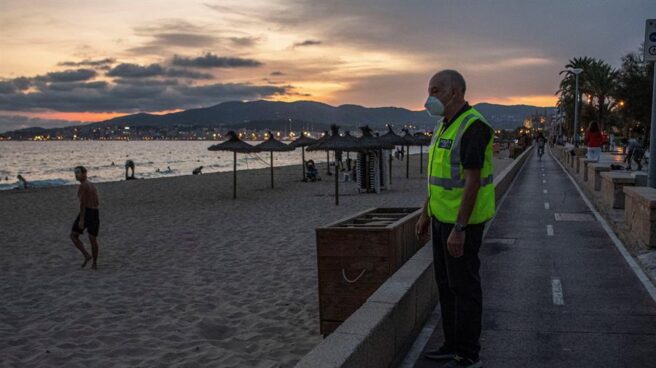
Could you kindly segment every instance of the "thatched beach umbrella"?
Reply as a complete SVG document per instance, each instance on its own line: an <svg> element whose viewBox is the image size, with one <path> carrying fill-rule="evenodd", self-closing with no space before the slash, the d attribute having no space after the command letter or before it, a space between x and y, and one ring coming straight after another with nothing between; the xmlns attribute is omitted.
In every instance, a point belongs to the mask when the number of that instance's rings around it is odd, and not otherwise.
<svg viewBox="0 0 656 368"><path fill-rule="evenodd" d="M403 146L408 142L404 138L400 136L395 133L390 125L388 125L388 132L379 137L379 140L388 144L395 146ZM391 153L388 160L389 164L389 179L391 185L392 179L392 156Z"/></svg>
<svg viewBox="0 0 656 368"><path fill-rule="evenodd" d="M258 149L263 152L270 151L270 162L271 184L271 188L274 188L274 176L273 153L274 151L278 152L287 151L293 150L294 149L285 144L275 139L275 138L269 130L268 134L269 138L265 141L255 146Z"/></svg>
<svg viewBox="0 0 656 368"><path fill-rule="evenodd" d="M213 151L228 151L233 152L233 199L236 199L237 175L237 153L252 153L260 151L253 146L240 140L234 131L229 131L226 135L229 139L221 143L208 147L208 150Z"/></svg>
<svg viewBox="0 0 656 368"><path fill-rule="evenodd" d="M288 146L294 149L301 147L302 153L302 174L303 172L302 180L305 181L306 179L305 155L305 147L309 146L317 142L317 140L305 135L302 131L301 137L300 137L289 144Z"/></svg>
<svg viewBox="0 0 656 368"><path fill-rule="evenodd" d="M383 141L378 137L374 137L372 129L367 125L360 127L362 136L356 140L361 151L371 150L388 149L394 148L394 145L385 141Z"/></svg>
<svg viewBox="0 0 656 368"><path fill-rule="evenodd" d="M319 140L315 144L308 147L308 151L315 151L319 150L332 151L354 151L358 150L358 145L350 139L339 136L339 128L335 125L331 125L332 135L325 135ZM339 193L338 176L336 172L335 177L335 204L339 205Z"/></svg>

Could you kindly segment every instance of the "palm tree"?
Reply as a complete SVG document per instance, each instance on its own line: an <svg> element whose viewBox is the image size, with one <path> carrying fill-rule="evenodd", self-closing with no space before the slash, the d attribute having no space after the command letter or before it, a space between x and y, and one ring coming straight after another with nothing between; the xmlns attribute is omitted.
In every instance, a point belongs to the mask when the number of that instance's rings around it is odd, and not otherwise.
<svg viewBox="0 0 656 368"><path fill-rule="evenodd" d="M583 107L580 103L580 98L583 93L590 97L589 104L589 109L583 108L580 112L582 117L587 115L587 120L596 119L603 130L605 115L612 107L615 101L611 98L615 89L618 73L609 64L602 60L589 57L571 58L565 68L580 68L584 70L579 76L579 106ZM573 105L575 90L575 78L571 73L567 73L561 81L559 88L556 94L560 96L564 106L559 106L565 111L568 118L568 127L573 115Z"/></svg>
<svg viewBox="0 0 656 368"><path fill-rule="evenodd" d="M596 104L596 118L601 129L603 129L606 114L612 107L613 101L608 99L613 95L618 75L618 72L603 60L594 60L585 72L586 76L585 81L585 88L587 92L593 99Z"/></svg>
<svg viewBox="0 0 656 368"><path fill-rule="evenodd" d="M566 73L560 83L558 91L556 93L559 97L560 103L559 101L559 106L565 113L567 131L571 133L573 126L575 91L575 76L570 73ZM586 71L594 61L594 59L586 56L587 57L576 57L569 60L565 67L565 68L570 69L580 68L584 70L579 76L579 103L581 94L587 93L586 86Z"/></svg>

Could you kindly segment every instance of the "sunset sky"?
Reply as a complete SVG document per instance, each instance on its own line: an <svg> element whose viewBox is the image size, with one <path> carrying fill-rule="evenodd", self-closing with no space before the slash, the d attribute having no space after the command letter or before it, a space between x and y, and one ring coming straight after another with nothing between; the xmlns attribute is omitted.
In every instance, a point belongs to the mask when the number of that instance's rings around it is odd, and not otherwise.
<svg viewBox="0 0 656 368"><path fill-rule="evenodd" d="M101 1L85 0L34 1L1 0L0 5L0 131L33 125L61 125L63 120L95 121L138 111L160 112L207 106L230 100L314 100L336 105L350 103L368 106L397 106L420 110L426 97L426 82L437 69L448 68L460 70L468 81L468 101L553 106L559 71L571 56L601 57L617 67L623 54L637 50L643 40L645 18L656 17L656 1L538 1L534 0L456 1L383 0L317 1L279 0L222 1L124 0Z"/></svg>

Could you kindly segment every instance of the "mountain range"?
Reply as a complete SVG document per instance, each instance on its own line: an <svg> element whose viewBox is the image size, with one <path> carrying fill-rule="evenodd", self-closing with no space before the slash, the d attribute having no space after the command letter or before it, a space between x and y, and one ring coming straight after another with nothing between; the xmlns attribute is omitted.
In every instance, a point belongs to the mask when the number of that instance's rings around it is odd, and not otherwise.
<svg viewBox="0 0 656 368"><path fill-rule="evenodd" d="M346 129L354 129L365 124L377 130L384 129L386 123L399 127L405 124L415 125L419 129L429 129L434 126L436 120L423 111L412 111L407 109L394 107L381 107L371 108L350 104L334 106L319 102L307 101L285 102L259 100L249 102L235 101L222 103L209 107L192 109L161 115L142 113L133 114L98 122L73 126L82 132L95 128L110 127L160 128L182 126L235 129L279 129L283 127L294 130L302 128L315 130L322 130L334 123ZM500 105L485 103L479 103L474 106L488 119L495 129L513 129L520 126L526 116L536 113L549 113L554 109L524 105ZM73 127L42 130L30 128L41 133L46 133L51 130L60 131L73 128Z"/></svg>

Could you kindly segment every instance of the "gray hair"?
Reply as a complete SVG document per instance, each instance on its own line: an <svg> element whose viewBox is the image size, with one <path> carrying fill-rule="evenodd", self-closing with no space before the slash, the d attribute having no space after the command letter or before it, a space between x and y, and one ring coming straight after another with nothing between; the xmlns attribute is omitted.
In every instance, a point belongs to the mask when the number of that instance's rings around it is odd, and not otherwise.
<svg viewBox="0 0 656 368"><path fill-rule="evenodd" d="M439 80L443 80L449 87L460 91L464 96L466 89L466 83L464 78L458 71L449 69L445 69L436 73L431 79L430 82L431 85Z"/></svg>

